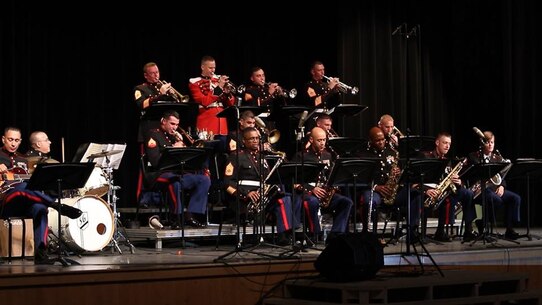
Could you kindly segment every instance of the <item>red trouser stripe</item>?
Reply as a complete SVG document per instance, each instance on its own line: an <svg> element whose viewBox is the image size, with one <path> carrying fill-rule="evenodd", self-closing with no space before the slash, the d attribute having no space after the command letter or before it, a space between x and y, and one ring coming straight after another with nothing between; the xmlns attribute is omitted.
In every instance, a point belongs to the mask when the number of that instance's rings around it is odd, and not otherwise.
<svg viewBox="0 0 542 305"><path fill-rule="evenodd" d="M280 216L282 219L284 224L285 230L285 231L291 229L288 222L287 215L285 208L284 202L282 199L278 199L279 209Z"/></svg>

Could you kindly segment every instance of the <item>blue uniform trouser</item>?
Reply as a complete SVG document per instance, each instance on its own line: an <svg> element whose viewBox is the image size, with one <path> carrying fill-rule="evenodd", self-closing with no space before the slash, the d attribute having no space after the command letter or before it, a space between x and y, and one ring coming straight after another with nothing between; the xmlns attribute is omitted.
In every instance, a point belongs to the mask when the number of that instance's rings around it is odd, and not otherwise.
<svg viewBox="0 0 542 305"><path fill-rule="evenodd" d="M471 190L464 187L457 188L457 193L451 195L444 199L442 203L438 206L438 223L440 228L445 224L455 224L455 206L459 203L461 204L463 213L463 220L467 226L470 226L472 222L476 217L476 213L473 201L472 200L473 196L473 192Z"/></svg>
<svg viewBox="0 0 542 305"><path fill-rule="evenodd" d="M276 217L277 232L280 233L290 230L297 225L296 221L292 217L292 205L291 196L287 195L277 200L272 204L270 204L266 207L267 211L273 212Z"/></svg>
<svg viewBox="0 0 542 305"><path fill-rule="evenodd" d="M187 212L203 214L207 210L208 192L210 185L210 179L208 176L200 174L186 174L181 176L173 173L162 173L155 181L167 189L170 206L170 212L174 214L180 214L183 209L181 202L181 190L190 192L190 200L187 208Z"/></svg>
<svg viewBox="0 0 542 305"><path fill-rule="evenodd" d="M27 217L33 219L34 242L35 248L43 247L47 244L48 226L48 206L55 200L47 195L41 192L26 189L26 183L20 183L6 193L2 205L2 217L6 218L11 217Z"/></svg>
<svg viewBox="0 0 542 305"><path fill-rule="evenodd" d="M351 199L340 194L335 193L330 201L329 206L321 211L323 213L331 213L333 216L333 224L330 232L343 233L347 233L348 221L353 203ZM298 196L296 199L296 218L299 222L301 218L301 206L305 212L307 224L310 231L314 233L319 233L321 229L318 216L318 210L320 205L320 201L316 196L312 195Z"/></svg>
<svg viewBox="0 0 542 305"><path fill-rule="evenodd" d="M505 207L504 214L504 223L507 228L512 228L514 224L520 222L520 211L521 197L517 194L511 191L505 190L502 197L499 197L495 192L495 191L489 188L485 188L485 192L486 212L489 213L493 213L494 210L493 207L501 209L499 208ZM481 204L483 202L481 200L482 196L480 195L477 199L477 203ZM486 217L492 217L487 219L493 219L493 214L490 214L482 216Z"/></svg>

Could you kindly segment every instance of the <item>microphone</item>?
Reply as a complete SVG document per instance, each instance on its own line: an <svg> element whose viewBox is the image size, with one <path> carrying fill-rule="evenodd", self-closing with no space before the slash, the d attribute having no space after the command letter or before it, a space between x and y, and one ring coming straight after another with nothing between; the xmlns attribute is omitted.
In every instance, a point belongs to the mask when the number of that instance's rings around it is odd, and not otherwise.
<svg viewBox="0 0 542 305"><path fill-rule="evenodd" d="M392 33L391 35L393 36L397 34L397 32L399 32L405 24L406 23L403 23L397 27Z"/></svg>
<svg viewBox="0 0 542 305"><path fill-rule="evenodd" d="M304 112L303 110L302 116L301 114L300 120L298 124L298 129L301 129L303 126L306 120L308 115L308 111L306 109Z"/></svg>
<svg viewBox="0 0 542 305"><path fill-rule="evenodd" d="M266 128L266 125L261 118L255 116L254 118L255 120L256 125L261 128L264 129Z"/></svg>
<svg viewBox="0 0 542 305"><path fill-rule="evenodd" d="M476 127L473 127L472 129L484 144L487 144L487 139L486 137L481 130Z"/></svg>

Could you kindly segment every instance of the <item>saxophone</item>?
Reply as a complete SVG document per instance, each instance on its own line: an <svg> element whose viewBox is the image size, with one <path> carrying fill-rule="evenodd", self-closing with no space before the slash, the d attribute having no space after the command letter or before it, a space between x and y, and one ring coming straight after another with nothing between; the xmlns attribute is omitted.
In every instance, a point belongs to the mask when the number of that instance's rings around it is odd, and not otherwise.
<svg viewBox="0 0 542 305"><path fill-rule="evenodd" d="M461 171L462 167L466 164L467 158L464 159L456 164L456 165L438 185L437 185L435 189L438 193L437 198L427 197L424 202L424 208L432 207L435 211L439 207L442 201L451 193L456 193L458 188L452 183L452 178Z"/></svg>
<svg viewBox="0 0 542 305"><path fill-rule="evenodd" d="M399 166L398 164L399 160L398 156L398 152L394 150L396 154L391 166L390 175L386 182L385 187L392 191L389 196L382 196L382 202L386 205L393 205L396 197L399 186L399 180L403 171L398 170Z"/></svg>
<svg viewBox="0 0 542 305"><path fill-rule="evenodd" d="M326 196L322 198L320 198L320 207L322 208L328 208L334 195L339 189L339 187L335 186L325 186L324 188L326 192Z"/></svg>

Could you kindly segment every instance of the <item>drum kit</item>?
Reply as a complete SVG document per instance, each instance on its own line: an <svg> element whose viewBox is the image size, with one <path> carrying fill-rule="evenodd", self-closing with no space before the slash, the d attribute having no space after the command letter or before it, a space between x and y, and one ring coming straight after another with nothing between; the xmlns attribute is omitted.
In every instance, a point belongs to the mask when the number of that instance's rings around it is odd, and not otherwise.
<svg viewBox="0 0 542 305"><path fill-rule="evenodd" d="M116 204L117 199L116 192L120 187L114 185L113 174L113 170L108 161L105 167L96 166L87 181L83 188L74 190L64 190L62 193L62 203L78 208L83 212L79 218L75 219L70 219L66 216L61 217L61 230L62 242L71 250L78 253L86 251L100 251L106 247L111 246L112 251L117 250L121 255L122 252L119 246L119 240L123 240L130 249L131 253L135 253L135 249L126 236L118 230L122 225L118 216ZM51 234L58 232L58 212L49 207L48 220ZM121 150L112 150L93 154L88 157L89 160L105 157L107 161L109 156L122 152ZM106 201L102 198L106 196Z"/></svg>

